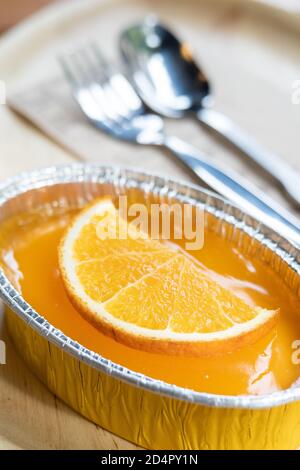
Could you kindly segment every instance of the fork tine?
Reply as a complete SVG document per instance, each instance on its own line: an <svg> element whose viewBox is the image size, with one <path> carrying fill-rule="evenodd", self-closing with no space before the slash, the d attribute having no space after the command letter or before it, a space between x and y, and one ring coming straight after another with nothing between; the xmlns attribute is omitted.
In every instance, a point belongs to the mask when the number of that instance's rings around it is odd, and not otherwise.
<svg viewBox="0 0 300 470"><path fill-rule="evenodd" d="M105 106L107 114L118 122L129 119L131 113L130 109L122 103L122 101L116 92L112 85L112 81L117 73L112 65L108 63L95 44L91 44L89 48L86 51L86 60L89 61L90 67L93 68L93 72L95 79L95 84L94 91L97 96L100 92L101 93L103 102L101 103ZM101 91L100 91L99 87L101 87Z"/></svg>
<svg viewBox="0 0 300 470"><path fill-rule="evenodd" d="M86 47L78 51L78 57L81 62L82 67L85 68L91 82L98 83L101 85L107 80L107 76L105 72L105 67L99 67L99 63L96 59L91 45L87 45Z"/></svg>
<svg viewBox="0 0 300 470"><path fill-rule="evenodd" d="M102 72L103 76L105 76L109 81L109 79L116 71L112 63L108 62L103 54L97 44L93 42L93 43L90 44L90 50L97 65Z"/></svg>
<svg viewBox="0 0 300 470"><path fill-rule="evenodd" d="M71 84L74 96L81 108L83 112L95 126L114 136L123 140L146 143L153 142L153 137L162 130L162 124L160 118L156 117L154 123L154 116L146 112L141 102L125 77L108 65L103 57L98 53L96 48L89 46L66 56L60 57L60 62L68 80ZM128 95L133 97L128 106ZM124 94L124 90L129 92Z"/></svg>
<svg viewBox="0 0 300 470"><path fill-rule="evenodd" d="M90 46L89 46L77 52L76 58L85 74L85 80L84 87L88 88L99 108L104 115L109 121L111 126L116 125L123 117L121 116L119 111L109 95L107 88L107 81L106 74L103 67L99 67L99 63L95 58Z"/></svg>
<svg viewBox="0 0 300 470"><path fill-rule="evenodd" d="M69 54L61 55L58 58L58 59L66 77L72 86L73 87L78 87L82 85L84 80L83 79L83 73L81 69L79 68L77 63L75 60L75 54L73 53L67 53Z"/></svg>
<svg viewBox="0 0 300 470"><path fill-rule="evenodd" d="M58 57L58 58L66 77L70 84L75 98L85 115L105 131L110 133L114 127L114 123L109 118L105 112L104 108L99 99L96 99L92 87L94 79L90 69L90 65L86 63L85 58L84 59L85 53L81 50Z"/></svg>
<svg viewBox="0 0 300 470"><path fill-rule="evenodd" d="M112 65L108 63L96 44L92 43L87 47L59 58L66 75L73 87L78 88L84 86L90 87L94 96L102 110L109 119L119 121L123 119L129 119L134 115L139 114L143 108L143 104L134 90L126 78L120 73L116 71Z"/></svg>

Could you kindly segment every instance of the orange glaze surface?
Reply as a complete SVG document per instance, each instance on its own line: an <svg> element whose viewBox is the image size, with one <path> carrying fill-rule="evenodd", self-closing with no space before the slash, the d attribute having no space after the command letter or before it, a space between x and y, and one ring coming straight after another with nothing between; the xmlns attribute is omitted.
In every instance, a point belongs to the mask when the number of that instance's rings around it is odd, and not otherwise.
<svg viewBox="0 0 300 470"><path fill-rule="evenodd" d="M281 313L278 325L272 332L255 344L233 353L217 357L203 358L190 358L158 355L132 349L116 342L112 339L103 335L85 320L80 315L72 306L64 290L58 267L57 250L60 239L73 213L67 211L53 214L42 211L35 214L25 214L9 220L0 226L0 261L10 279L30 304L53 325L84 346L119 364L133 370L170 383L200 391L222 394L263 394L287 388L300 376L300 366L292 363L292 342L300 338L300 301L294 297L275 275L257 261L248 260L231 244L210 232L206 233L204 247L198 252L191 252L207 272L225 286L244 298L248 303L271 309L281 308Z"/></svg>

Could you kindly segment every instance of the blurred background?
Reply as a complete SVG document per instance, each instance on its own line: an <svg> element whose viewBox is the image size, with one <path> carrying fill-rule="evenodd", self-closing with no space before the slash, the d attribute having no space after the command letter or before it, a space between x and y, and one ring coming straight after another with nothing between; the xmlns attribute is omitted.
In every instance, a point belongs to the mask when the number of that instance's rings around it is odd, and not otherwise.
<svg viewBox="0 0 300 470"><path fill-rule="evenodd" d="M27 16L46 5L52 3L58 2L63 0L0 0L0 34L23 19ZM300 0L253 0L255 1L273 4L277 5L284 9L294 11L300 11ZM73 0L66 0L71 3Z"/></svg>

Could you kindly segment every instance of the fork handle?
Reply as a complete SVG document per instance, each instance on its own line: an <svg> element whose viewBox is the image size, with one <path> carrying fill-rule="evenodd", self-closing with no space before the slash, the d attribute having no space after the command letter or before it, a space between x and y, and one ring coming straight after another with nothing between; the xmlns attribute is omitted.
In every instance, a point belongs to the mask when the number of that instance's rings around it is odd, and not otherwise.
<svg viewBox="0 0 300 470"><path fill-rule="evenodd" d="M223 137L266 171L277 181L291 199L296 206L300 207L300 177L295 170L280 158L260 146L238 126L226 116L209 108L201 108L196 114L197 118L209 128Z"/></svg>
<svg viewBox="0 0 300 470"><path fill-rule="evenodd" d="M300 247L300 225L296 217L292 215L278 204L264 195L256 188L242 180L240 176L233 173L224 172L216 166L210 162L194 148L177 137L166 137L163 143L164 147L168 149L203 182L220 194L237 205L248 213L295 243Z"/></svg>

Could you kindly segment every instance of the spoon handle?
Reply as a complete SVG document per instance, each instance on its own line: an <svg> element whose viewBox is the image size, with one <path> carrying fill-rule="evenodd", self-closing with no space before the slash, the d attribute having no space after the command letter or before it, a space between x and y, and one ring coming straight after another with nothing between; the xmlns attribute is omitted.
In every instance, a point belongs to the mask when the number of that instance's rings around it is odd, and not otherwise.
<svg viewBox="0 0 300 470"><path fill-rule="evenodd" d="M202 108L197 113L197 118L209 128L216 132L241 151L247 156L258 164L274 178L286 192L294 203L300 207L300 177L294 169L277 156L262 148L254 141L241 129L230 120L227 116L208 108Z"/></svg>
<svg viewBox="0 0 300 470"><path fill-rule="evenodd" d="M300 246L300 225L297 219L279 205L264 195L257 189L244 182L240 176L233 173L224 172L205 158L195 149L188 144L176 137L166 137L164 141L163 145L174 154L203 182L254 217L258 219L271 228Z"/></svg>

